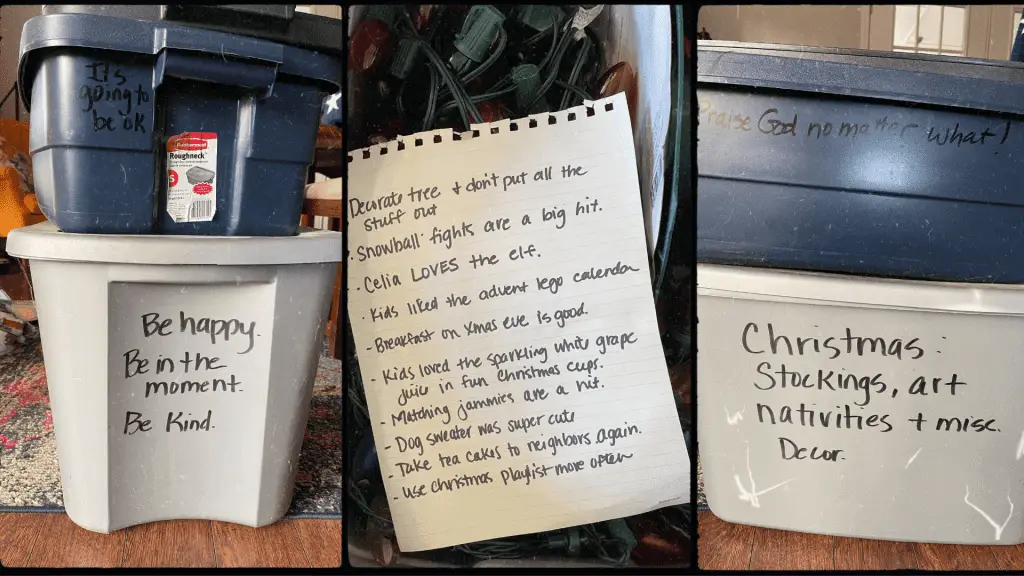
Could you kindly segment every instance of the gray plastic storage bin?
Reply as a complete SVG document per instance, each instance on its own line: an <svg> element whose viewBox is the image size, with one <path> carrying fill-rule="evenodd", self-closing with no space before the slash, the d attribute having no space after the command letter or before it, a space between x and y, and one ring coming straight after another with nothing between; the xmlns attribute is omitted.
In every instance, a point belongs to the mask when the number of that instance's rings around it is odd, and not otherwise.
<svg viewBox="0 0 1024 576"><path fill-rule="evenodd" d="M337 267L341 255L342 233L307 229L292 237L235 238L219 237L77 235L59 232L48 222L12 231L6 247L11 255L30 260L66 510L73 522L89 530L105 533L147 522L176 519L210 519L261 527L279 520L289 509Z"/></svg>
<svg viewBox="0 0 1024 576"><path fill-rule="evenodd" d="M209 29L255 37L343 57L344 37L341 20L296 12L295 5L187 5L45 5L42 9L42 14L91 14L145 20L164 20Z"/></svg>
<svg viewBox="0 0 1024 576"><path fill-rule="evenodd" d="M31 113L30 141L36 190L43 213L66 233L280 236L296 234L308 169L312 161L323 98L340 88L341 61L329 56L262 40L167 23L83 14L61 14L36 17L26 22L21 40L19 89ZM195 164L216 173L214 181L190 189L183 174Z"/></svg>
<svg viewBox="0 0 1024 576"><path fill-rule="evenodd" d="M705 491L711 511L722 520L755 526L848 537L945 544L1014 545L1024 542L1021 421L1024 417L1024 391L1019 382L1024 363L1018 343L1024 328L1024 287L849 276L842 274L703 264L698 267L698 429Z"/></svg>
<svg viewBox="0 0 1024 576"><path fill-rule="evenodd" d="M1024 283L1024 252L1021 248L1021 231L1024 226L1024 197L1019 193L1024 174L1024 64L922 55L703 41L698 48L698 259L710 263L762 266L951 281Z"/></svg>

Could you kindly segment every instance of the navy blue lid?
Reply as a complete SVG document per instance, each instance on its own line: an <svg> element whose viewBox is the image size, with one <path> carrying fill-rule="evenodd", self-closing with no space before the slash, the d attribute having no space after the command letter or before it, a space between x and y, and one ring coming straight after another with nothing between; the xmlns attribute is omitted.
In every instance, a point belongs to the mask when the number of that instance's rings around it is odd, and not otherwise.
<svg viewBox="0 0 1024 576"><path fill-rule="evenodd" d="M907 53L715 41L699 41L697 62L697 82L818 93L964 108L1001 113L1024 113L1024 63Z"/></svg>
<svg viewBox="0 0 1024 576"><path fill-rule="evenodd" d="M31 80L25 76L32 53L45 48L73 47L156 55L166 49L186 50L228 57L263 61L277 65L278 73L305 78L327 84L326 92L336 92L341 88L342 64L336 57L255 38L185 26L162 21L150 21L86 14L55 14L34 17L26 22L22 33L19 58L19 92L27 108L30 104Z"/></svg>

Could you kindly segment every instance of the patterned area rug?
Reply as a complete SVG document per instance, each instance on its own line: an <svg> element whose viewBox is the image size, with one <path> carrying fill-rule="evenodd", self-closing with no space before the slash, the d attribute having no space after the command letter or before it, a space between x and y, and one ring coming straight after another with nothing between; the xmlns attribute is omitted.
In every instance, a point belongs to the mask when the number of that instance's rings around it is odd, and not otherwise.
<svg viewBox="0 0 1024 576"><path fill-rule="evenodd" d="M42 355L41 345L36 341L0 358L0 511L42 511L63 512L63 506L56 447ZM321 358L315 383L310 415L301 453L294 496L289 516L340 517L342 506L341 400L340 396L341 362L327 358Z"/></svg>
<svg viewBox="0 0 1024 576"><path fill-rule="evenodd" d="M697 464L698 487L697 504L697 509L702 510L709 509L704 489L702 473L702 468L699 456L698 455Z"/></svg>

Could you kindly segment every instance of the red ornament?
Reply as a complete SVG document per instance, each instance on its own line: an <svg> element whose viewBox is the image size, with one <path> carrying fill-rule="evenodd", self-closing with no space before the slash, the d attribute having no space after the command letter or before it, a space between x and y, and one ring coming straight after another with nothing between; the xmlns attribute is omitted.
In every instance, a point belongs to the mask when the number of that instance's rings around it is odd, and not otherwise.
<svg viewBox="0 0 1024 576"><path fill-rule="evenodd" d="M393 49L391 32L386 24L378 20L371 19L364 21L357 27L350 40L349 57L349 68L358 73L376 70L386 64L390 57Z"/></svg>
<svg viewBox="0 0 1024 576"><path fill-rule="evenodd" d="M413 23L417 31L421 34L425 34L431 24L432 23L437 12L437 5L421 5L413 11L412 17Z"/></svg>
<svg viewBox="0 0 1024 576"><path fill-rule="evenodd" d="M686 566L692 560L688 551L690 547L689 539L683 534L669 527L659 511L628 518L627 522L637 539L637 544L631 555L633 561L642 566L649 567L679 567Z"/></svg>
<svg viewBox="0 0 1024 576"><path fill-rule="evenodd" d="M381 131L390 139L394 139L403 132L404 124L401 118L397 117L391 117L381 127Z"/></svg>
<svg viewBox="0 0 1024 576"><path fill-rule="evenodd" d="M603 74L598 83L599 89L599 98L605 98L621 92L625 92L631 119L635 123L635 116L637 104L637 95L636 76L631 66L626 62L618 62Z"/></svg>
<svg viewBox="0 0 1024 576"><path fill-rule="evenodd" d="M476 107L484 122L490 123L507 118L504 113L503 106L497 100L489 100L491 101L480 102Z"/></svg>

